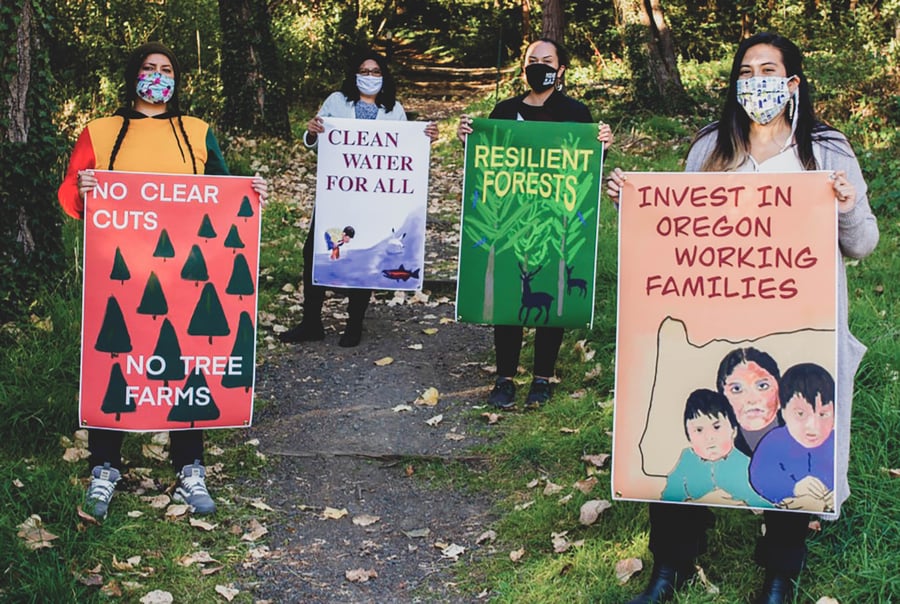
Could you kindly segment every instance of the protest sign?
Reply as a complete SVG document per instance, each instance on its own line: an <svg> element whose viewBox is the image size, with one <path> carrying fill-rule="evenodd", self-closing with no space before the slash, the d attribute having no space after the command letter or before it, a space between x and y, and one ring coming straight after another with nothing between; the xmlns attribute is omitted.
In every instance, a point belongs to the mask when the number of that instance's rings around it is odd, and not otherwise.
<svg viewBox="0 0 900 604"><path fill-rule="evenodd" d="M430 139L424 132L425 122L346 119L326 117L324 121L325 132L319 135L312 280L315 284L333 287L403 290L420 290L424 279L425 233L430 153Z"/></svg>
<svg viewBox="0 0 900 604"><path fill-rule="evenodd" d="M618 320L615 398L613 488L615 498L731 506L826 511L834 509L834 439L848 436L834 433L837 303L837 226L833 187L826 171L783 174L747 173L628 173L620 204ZM807 430L780 405L778 389L795 391L797 382L831 384L832 392L806 414L822 419ZM798 481L797 464L814 467L814 481Z"/></svg>
<svg viewBox="0 0 900 604"><path fill-rule="evenodd" d="M80 408L80 421L83 426L134 431L250 426L255 368L257 274L259 262L260 205L249 178L96 171L99 185L86 196Z"/></svg>
<svg viewBox="0 0 900 604"><path fill-rule="evenodd" d="M457 296L457 319L465 322L510 325L549 326L584 326L592 323L600 187L603 157L602 146L597 140L597 124L477 119L472 122L473 133L467 135Z"/></svg>

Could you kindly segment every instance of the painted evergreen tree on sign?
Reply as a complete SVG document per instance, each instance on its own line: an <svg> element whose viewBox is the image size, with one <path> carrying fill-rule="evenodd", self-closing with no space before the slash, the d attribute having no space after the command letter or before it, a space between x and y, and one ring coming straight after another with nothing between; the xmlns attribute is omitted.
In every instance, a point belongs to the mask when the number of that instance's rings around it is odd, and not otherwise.
<svg viewBox="0 0 900 604"><path fill-rule="evenodd" d="M242 199L237 216L245 218L245 223L247 218L252 217L254 214L253 208L248 196L244 195Z"/></svg>
<svg viewBox="0 0 900 604"><path fill-rule="evenodd" d="M226 289L226 294L238 295L241 300L243 295L251 295L255 292L254 285L254 281L249 268L248 262L243 254L237 254L234 259L232 273Z"/></svg>
<svg viewBox="0 0 900 604"><path fill-rule="evenodd" d="M191 248L190 252L181 272L181 277L186 280L192 280L196 282L194 286L198 286L200 281L208 281L209 276L204 256L199 246L195 244Z"/></svg>
<svg viewBox="0 0 900 604"><path fill-rule="evenodd" d="M169 386L169 381L176 381L184 379L185 375L184 361L181 359L182 353L176 332L171 322L166 317L163 321L153 355L162 358L165 363L165 369L159 373L146 375L148 379L163 380L165 386Z"/></svg>
<svg viewBox="0 0 900 604"><path fill-rule="evenodd" d="M121 368L121 364L117 362L111 368L110 378L104 398L101 407L102 412L108 414L115 414L115 420L120 421L122 413L136 412L136 407L134 403L129 401L127 395L127 389L128 385Z"/></svg>
<svg viewBox="0 0 900 604"><path fill-rule="evenodd" d="M198 231L198 236L207 239L217 238L217 233L215 229L212 224L211 220L208 214L204 214L200 227Z"/></svg>
<svg viewBox="0 0 900 604"><path fill-rule="evenodd" d="M245 245L240 237L237 227L232 224L224 242L224 247L233 249L233 250L245 248Z"/></svg>
<svg viewBox="0 0 900 604"><path fill-rule="evenodd" d="M131 279L131 275L119 246L116 246L115 255L110 277L111 280L119 280L123 285L125 281Z"/></svg>
<svg viewBox="0 0 900 604"><path fill-rule="evenodd" d="M190 422L190 428L194 427L196 421L208 421L218 419L220 415L220 411L216 405L204 374L196 371L190 373L182 391L190 393L186 399L180 400L178 404L174 405L167 416L167 420L173 422Z"/></svg>
<svg viewBox="0 0 900 604"><path fill-rule="evenodd" d="M160 282L155 272L151 272L144 290L141 301L137 310L138 313L152 316L154 320L159 315L164 315L168 313L168 308L167 301Z"/></svg>
<svg viewBox="0 0 900 604"><path fill-rule="evenodd" d="M119 353L130 352L132 348L129 332L120 306L115 296L109 296L101 327L95 346L96 350L110 353L114 359Z"/></svg>
<svg viewBox="0 0 900 604"><path fill-rule="evenodd" d="M227 388L233 388L244 387L247 392L253 386L255 365L255 331L249 312L243 311L240 316L238 327L231 356L241 358L241 370L239 374L225 374L222 379L222 385Z"/></svg>
<svg viewBox="0 0 900 604"><path fill-rule="evenodd" d="M219 297L213 284L206 283L193 313L188 329L188 334L208 336L210 346L214 336L225 336L231 332Z"/></svg>
<svg viewBox="0 0 900 604"><path fill-rule="evenodd" d="M169 235L166 229L162 229L158 239L156 247L153 254L153 257L160 257L164 259L175 257L175 251Z"/></svg>

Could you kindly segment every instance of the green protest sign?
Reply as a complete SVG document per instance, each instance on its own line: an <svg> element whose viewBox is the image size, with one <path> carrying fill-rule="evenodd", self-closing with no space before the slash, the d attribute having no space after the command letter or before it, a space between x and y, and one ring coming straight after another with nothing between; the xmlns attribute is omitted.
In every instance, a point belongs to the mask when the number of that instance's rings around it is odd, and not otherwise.
<svg viewBox="0 0 900 604"><path fill-rule="evenodd" d="M601 144L597 140L597 124L475 119L466 146L457 301L457 319L465 322L508 325L581 326L592 323L599 203L603 156Z"/></svg>

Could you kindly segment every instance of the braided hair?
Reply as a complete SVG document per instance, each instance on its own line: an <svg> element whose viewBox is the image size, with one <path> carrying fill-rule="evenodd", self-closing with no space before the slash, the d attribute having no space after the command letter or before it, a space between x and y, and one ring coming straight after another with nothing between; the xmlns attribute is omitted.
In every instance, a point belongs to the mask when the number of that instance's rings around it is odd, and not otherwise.
<svg viewBox="0 0 900 604"><path fill-rule="evenodd" d="M191 160L193 173L197 174L196 161L192 146L182 119L183 114L179 107L178 91L181 74L181 68L173 51L160 42L148 42L134 49L127 60L124 72L125 95L124 104L115 114L123 118L123 123L117 135L110 157L108 169L113 171L115 160L129 127L133 106L138 97L135 84L140 70L147 56L154 54L161 54L167 57L171 63L175 82L173 93L167 104L167 111L170 123L183 160L185 156L172 121L173 117L177 118L182 137L187 145Z"/></svg>

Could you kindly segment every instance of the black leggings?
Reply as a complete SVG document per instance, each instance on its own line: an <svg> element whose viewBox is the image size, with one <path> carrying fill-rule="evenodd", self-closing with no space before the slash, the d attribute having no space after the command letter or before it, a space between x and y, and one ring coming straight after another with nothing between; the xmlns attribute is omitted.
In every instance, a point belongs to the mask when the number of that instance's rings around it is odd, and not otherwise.
<svg viewBox="0 0 900 604"><path fill-rule="evenodd" d="M650 517L650 538L649 547L654 556L655 561L677 567L689 564L706 551L707 544L706 531L715 524L715 517L708 508L700 506L651 503L649 507ZM809 515L802 513L775 511L765 511L766 534L756 544L755 559L758 564L770 571L791 576L799 575L805 561L807 550L805 542L808 531Z"/></svg>
<svg viewBox="0 0 900 604"><path fill-rule="evenodd" d="M315 228L315 224L313 219L303 247L303 256L304 264L302 277L304 289L303 314L303 320L321 324L322 309L325 297L326 287L314 285L312 281L312 272ZM372 290L357 288L340 288L349 298L348 315L349 313L348 325L360 327L370 300Z"/></svg>
<svg viewBox="0 0 900 604"><path fill-rule="evenodd" d="M121 447L126 433L120 430L88 429L88 446L90 453L89 463L91 468L108 462L112 467L122 470ZM170 431L170 454L173 467L179 472L185 465L191 465L196 459L203 465L204 438L202 429L192 429L180 431Z"/></svg>
<svg viewBox="0 0 900 604"><path fill-rule="evenodd" d="M497 368L497 375L501 377L514 377L517 373L523 338L524 328L520 326L495 325L494 330L494 338ZM563 328L555 327L537 327L535 335L533 376L552 377L555 371L555 365L562 342L564 332Z"/></svg>

